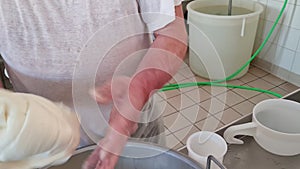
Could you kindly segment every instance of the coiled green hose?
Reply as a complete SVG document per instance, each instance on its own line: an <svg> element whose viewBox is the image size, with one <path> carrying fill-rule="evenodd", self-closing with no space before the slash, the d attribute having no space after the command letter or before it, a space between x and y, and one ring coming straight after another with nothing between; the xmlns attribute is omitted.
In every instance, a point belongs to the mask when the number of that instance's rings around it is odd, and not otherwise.
<svg viewBox="0 0 300 169"><path fill-rule="evenodd" d="M224 79L217 80L209 82L194 82L171 84L163 86L160 90L161 91L165 91L172 90L180 88L183 88L195 86L215 86L231 88L236 88L248 90L256 91L269 94L277 97L280 98L283 96L275 92L258 88L254 88L245 86L239 86L228 84L221 83L230 80L236 76L248 66L262 50L272 34L280 19L286 7L288 0L285 0L283 5L274 23L263 42L262 43L256 51L246 63L240 68L235 72Z"/></svg>

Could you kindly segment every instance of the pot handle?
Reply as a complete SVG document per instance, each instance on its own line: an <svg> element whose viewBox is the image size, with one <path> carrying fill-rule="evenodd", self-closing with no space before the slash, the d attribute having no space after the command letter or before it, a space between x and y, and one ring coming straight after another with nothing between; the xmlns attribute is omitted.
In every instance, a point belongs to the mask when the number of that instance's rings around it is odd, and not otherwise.
<svg viewBox="0 0 300 169"><path fill-rule="evenodd" d="M254 136L256 131L257 125L257 124L253 122L249 122L251 123L248 123L232 126L226 129L226 130L223 135L225 140L230 144L242 144L245 143L241 140L236 138L233 138L238 135L243 135Z"/></svg>
<svg viewBox="0 0 300 169"><path fill-rule="evenodd" d="M241 31L240 36L243 37L244 37L245 33L245 30L246 18L243 18L242 23Z"/></svg>

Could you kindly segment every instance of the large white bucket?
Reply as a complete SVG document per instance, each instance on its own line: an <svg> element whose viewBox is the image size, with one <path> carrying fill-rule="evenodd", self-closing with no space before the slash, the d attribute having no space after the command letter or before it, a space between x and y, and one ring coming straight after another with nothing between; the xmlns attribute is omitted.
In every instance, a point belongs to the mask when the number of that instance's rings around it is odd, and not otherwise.
<svg viewBox="0 0 300 169"><path fill-rule="evenodd" d="M193 72L200 76L213 80L222 79L230 75L244 65L251 56L252 52L258 24L259 16L263 11L264 7L259 3L248 0L232 0L232 15L228 16L228 4L229 0L198 0L191 2L187 5L189 30L189 63ZM246 67L236 78L243 76L248 71L248 67Z"/></svg>

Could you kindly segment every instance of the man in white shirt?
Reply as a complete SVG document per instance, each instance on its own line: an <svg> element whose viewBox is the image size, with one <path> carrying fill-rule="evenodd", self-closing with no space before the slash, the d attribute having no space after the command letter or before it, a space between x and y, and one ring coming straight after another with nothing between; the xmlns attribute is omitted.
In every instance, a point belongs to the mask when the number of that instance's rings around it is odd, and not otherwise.
<svg viewBox="0 0 300 169"><path fill-rule="evenodd" d="M36 94L65 104L74 109L81 119L83 128L81 146L91 144L91 140L98 141L99 146L85 163L85 168L113 168L118 160L118 156L129 136L147 138L159 133L151 132L157 129L156 125L163 126L159 118L153 121L153 125L149 125L152 121L143 125L138 124L141 110L145 110L151 103L148 99L154 91L160 88L169 81L180 65L180 61L184 58L186 50L186 36L180 0L108 0L91 1L78 0L46 1L32 0L25 1L17 0L0 0L0 52L5 62L11 81L16 92L26 92ZM124 31L139 30L146 30L143 34L134 35L112 46L111 50L103 56L103 61L99 65L95 79L96 90L91 93L102 107L101 113L107 114L103 122L94 116L95 110L90 108L85 102L88 98L83 96L89 91L83 90L78 100L76 93L81 88L74 88L74 75L77 65L81 64L82 51L88 48L89 40L103 28L111 22L113 26L109 31L116 33L103 35L103 41L108 43ZM147 49L137 66L132 76L117 76L114 81L110 81L119 64L130 55L138 51ZM128 22L124 25L118 25L118 19L135 16L134 22ZM97 61L98 57L91 54L85 61ZM75 77L81 79L85 79L85 72ZM160 143L159 139L153 140ZM105 44L97 44L101 47ZM153 42L149 41L152 37Z"/></svg>

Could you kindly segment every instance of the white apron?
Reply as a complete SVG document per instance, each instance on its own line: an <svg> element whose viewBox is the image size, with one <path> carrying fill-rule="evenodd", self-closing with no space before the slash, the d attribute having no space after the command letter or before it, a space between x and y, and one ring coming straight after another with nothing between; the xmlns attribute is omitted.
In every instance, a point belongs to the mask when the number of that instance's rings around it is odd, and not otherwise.
<svg viewBox="0 0 300 169"><path fill-rule="evenodd" d="M0 37L0 51L3 58L15 91L20 92L33 93L50 99L57 102L62 102L71 108L74 107L73 102L72 90L77 90L72 87L72 80L75 66L82 59L80 53L84 45L88 43L89 38L103 27L115 19L140 13L137 0L37 0L0 0L0 20L1 24ZM149 34L142 34L127 38L114 45L101 62L99 62L94 85L99 85L111 77L114 71L121 61L130 55L136 52L149 47L150 43ZM82 90L82 96L79 107L76 111L80 118L84 130L81 145L90 144L90 140L86 137L84 137L87 132L94 142L100 139L104 134L111 106L100 106L101 111L103 118L99 118L98 109L89 107L89 102L92 98L89 97L86 90ZM103 36L103 41L109 41L115 38L124 32L136 29L147 31L144 23L141 18L133 22L129 22L125 25L120 25L113 23L109 30L117 34L108 34ZM96 61L100 58L94 54L88 55L85 61ZM84 72L76 78L85 79ZM85 85L85 81L83 80L81 85ZM136 66L132 64L132 69ZM154 110L146 110L152 112Z"/></svg>

